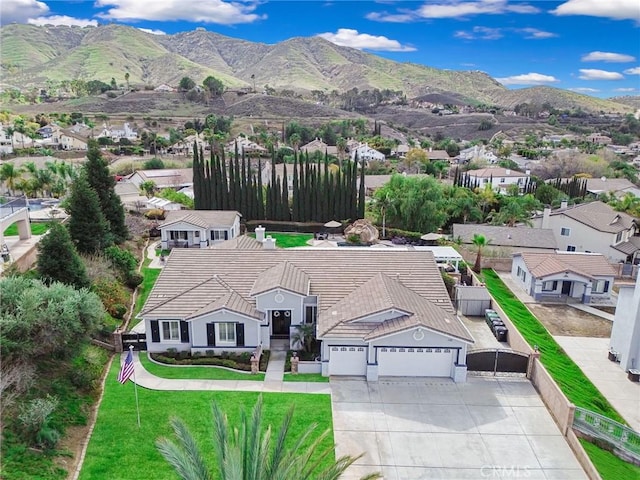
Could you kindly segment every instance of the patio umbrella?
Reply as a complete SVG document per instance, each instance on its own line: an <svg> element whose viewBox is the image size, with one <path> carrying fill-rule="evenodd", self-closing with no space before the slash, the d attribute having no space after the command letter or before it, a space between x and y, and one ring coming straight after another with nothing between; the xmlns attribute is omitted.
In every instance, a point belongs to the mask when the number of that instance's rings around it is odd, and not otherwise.
<svg viewBox="0 0 640 480"><path fill-rule="evenodd" d="M423 236L422 234L421 239L427 241L436 241L446 236L441 234L435 233L429 233L424 235Z"/></svg>
<svg viewBox="0 0 640 480"><path fill-rule="evenodd" d="M324 227L329 228L337 228L342 226L343 225L339 222L333 220L324 224Z"/></svg>

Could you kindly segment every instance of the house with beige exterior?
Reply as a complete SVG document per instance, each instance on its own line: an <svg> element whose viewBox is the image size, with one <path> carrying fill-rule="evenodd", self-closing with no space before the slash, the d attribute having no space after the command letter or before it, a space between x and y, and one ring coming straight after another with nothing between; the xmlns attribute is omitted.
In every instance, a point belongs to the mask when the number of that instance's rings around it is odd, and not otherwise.
<svg viewBox="0 0 640 480"><path fill-rule="evenodd" d="M499 167L490 167L479 169L466 171L463 175L469 178L472 184L474 183L483 189L486 185L490 185L494 190L500 193L506 193L509 185L517 185L521 191L530 180L530 171L523 172L516 170Z"/></svg>
<svg viewBox="0 0 640 480"><path fill-rule="evenodd" d="M539 253L527 252L513 254L511 277L520 287L536 301L558 303L575 302L587 304L592 303L608 303L611 293L616 273L603 254L591 253L579 253L558 251L553 253Z"/></svg>
<svg viewBox="0 0 640 480"><path fill-rule="evenodd" d="M553 253L557 248L557 243L553 231L549 229L536 229L525 226L512 227L472 224L453 224L452 229L453 240L469 247L473 245L473 238L476 234L484 236L489 243L483 249L483 256L503 258L511 258L514 253L521 252L540 252Z"/></svg>
<svg viewBox="0 0 640 480"><path fill-rule="evenodd" d="M241 214L236 211L210 210L171 210L166 212L165 221L158 227L161 233L161 244L163 249L180 248L206 248L215 244L237 237L240 233L240 224Z"/></svg>
<svg viewBox="0 0 640 480"><path fill-rule="evenodd" d="M208 249L174 249L139 315L145 322L148 351L159 352L172 348L193 353L206 351L251 352L260 347L269 350L272 338L288 339L292 348L298 347L295 333L302 324L312 325L320 345L318 371L327 376L361 376L373 381L381 377L441 377L463 382L466 378L466 353L474 339L456 314L431 252L366 249L333 249L212 248Z"/></svg>
<svg viewBox="0 0 640 480"><path fill-rule="evenodd" d="M612 263L633 263L640 259L640 220L622 212L617 212L609 205L599 201L571 206L563 204L561 208L553 211L545 209L543 214L532 220L534 227L552 230L556 238L559 250L572 252L601 253Z"/></svg>
<svg viewBox="0 0 640 480"><path fill-rule="evenodd" d="M193 168L186 168L182 169L165 169L143 170L137 170L126 179L134 184L138 189L142 183L148 181L153 181L158 189L167 188L173 188L177 189L193 185Z"/></svg>

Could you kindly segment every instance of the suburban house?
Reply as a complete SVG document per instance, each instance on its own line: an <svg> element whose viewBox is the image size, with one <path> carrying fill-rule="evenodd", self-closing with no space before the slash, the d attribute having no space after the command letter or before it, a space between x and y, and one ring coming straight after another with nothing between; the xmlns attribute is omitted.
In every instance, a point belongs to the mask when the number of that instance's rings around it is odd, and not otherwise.
<svg viewBox="0 0 640 480"><path fill-rule="evenodd" d="M477 145L461 150L459 154L456 158L458 159L457 163L485 162L490 164L494 164L498 162L498 157L491 151L486 149L486 145Z"/></svg>
<svg viewBox="0 0 640 480"><path fill-rule="evenodd" d="M88 150L88 142L87 138L72 132L62 130L64 131L60 131L58 135L54 134L52 138L55 142L59 149L70 151L71 150Z"/></svg>
<svg viewBox="0 0 640 480"><path fill-rule="evenodd" d="M625 372L631 369L640 370L640 275L634 285L621 285L618 294L618 298L613 325L611 333L610 346L610 350Z"/></svg>
<svg viewBox="0 0 640 480"><path fill-rule="evenodd" d="M13 153L13 140L12 135L10 135L8 130L0 123L0 155L8 155Z"/></svg>
<svg viewBox="0 0 640 480"><path fill-rule="evenodd" d="M129 176L128 180L139 188L141 184L147 181L153 181L158 189L167 188L173 188L177 189L193 185L193 168L185 168L183 169L168 169L146 170L138 170Z"/></svg>
<svg viewBox="0 0 640 480"><path fill-rule="evenodd" d="M620 262L633 263L640 258L640 221L624 212L617 212L611 206L599 201L568 207L565 202L560 209L553 211L547 208L542 215L532 219L535 227L553 230L560 250L575 252L595 252L603 254L611 262L616 263Z"/></svg>
<svg viewBox="0 0 640 480"><path fill-rule="evenodd" d="M162 84L153 89L156 92L172 92L176 91L176 89L170 86L165 84Z"/></svg>
<svg viewBox="0 0 640 480"><path fill-rule="evenodd" d="M616 273L604 255L595 253L579 253L558 251L553 253L540 253L526 252L514 254L511 273L513 280L535 300L541 302L567 302L574 301L586 304L593 303L608 303Z"/></svg>
<svg viewBox="0 0 640 480"><path fill-rule="evenodd" d="M161 233L161 244L163 249L169 249L174 247L193 248L206 248L216 243L235 238L240 234L240 213L236 211L210 210L173 210L167 212L164 222L158 227Z"/></svg>
<svg viewBox="0 0 640 480"><path fill-rule="evenodd" d="M511 258L514 253L531 251L553 253L557 248L557 243L552 230L548 229L536 229L524 226L520 227L511 227L469 224L453 224L452 229L452 236L455 242L459 240L463 245L473 245L473 236L477 234L483 236L490 242L483 250L485 256L504 258Z"/></svg>
<svg viewBox="0 0 640 480"><path fill-rule="evenodd" d="M365 143L361 143L355 147L350 150L351 158L352 162L356 160L368 162L373 160L378 161L383 161L387 158L384 154L370 147Z"/></svg>
<svg viewBox="0 0 640 480"><path fill-rule="evenodd" d="M174 249L140 313L148 334L147 349L152 352L166 351L169 347L193 353L207 351L252 352L259 346L269 350L272 338L288 339L291 347L299 346L295 334L301 324L315 325L316 338L322 343L318 369L323 375L364 376L373 382L381 376L446 377L462 383L466 378L466 355L468 346L474 342L472 336L456 315L432 254L428 252L367 249L214 249Z"/></svg>
<svg viewBox="0 0 640 480"><path fill-rule="evenodd" d="M96 136L97 138L106 137L111 138L112 141L117 142L121 139L124 138L131 141L135 141L138 139L138 135L136 131L131 127L129 123L125 122L121 128L117 128L104 124L102 129L100 133Z"/></svg>
<svg viewBox="0 0 640 480"><path fill-rule="evenodd" d="M474 170L469 170L463 174L470 179L472 183L477 183L481 189L486 185L491 184L492 188L500 193L507 193L507 188L511 185L517 185L522 190L530 179L530 171L522 172L516 170L499 167L493 167Z"/></svg>
<svg viewBox="0 0 640 480"><path fill-rule="evenodd" d="M612 143L612 138L598 133L594 133L587 136L586 139L587 142L602 145L608 145Z"/></svg>
<svg viewBox="0 0 640 480"><path fill-rule="evenodd" d="M315 139L308 143L299 147L299 152L305 152L309 154L316 152L320 152L324 155L325 153L336 156L338 152L337 146L332 146L327 144L319 138L315 138Z"/></svg>
<svg viewBox="0 0 640 480"><path fill-rule="evenodd" d="M247 138L242 136L238 136L237 138L226 144L226 151L235 154L236 148L239 154L254 155L262 156L268 154L268 150L264 147L252 141Z"/></svg>

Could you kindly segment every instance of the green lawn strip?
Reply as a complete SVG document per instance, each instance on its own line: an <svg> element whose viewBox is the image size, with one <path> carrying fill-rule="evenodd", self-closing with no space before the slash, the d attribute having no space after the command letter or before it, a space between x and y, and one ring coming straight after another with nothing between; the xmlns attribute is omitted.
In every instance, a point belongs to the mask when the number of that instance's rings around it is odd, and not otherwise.
<svg viewBox="0 0 640 480"><path fill-rule="evenodd" d="M485 269L483 273L485 283L490 292L526 340L532 346L537 345L541 354L541 361L568 399L576 405L604 415L612 419L624 424L624 420L579 368L557 343L546 329L526 307L507 287L493 270Z"/></svg>
<svg viewBox="0 0 640 480"><path fill-rule="evenodd" d="M237 424L241 410L250 411L260 394L256 392L184 391L156 391L138 388L141 422L141 428L137 428L134 386L130 381L121 386L116 380L120 362L114 361L106 381L104 396L99 411L96 425L91 438L80 476L80 480L95 480L123 478L130 480L175 480L177 477L169 465L156 450L155 441L162 436L173 438L168 419L174 416L181 418L190 428L210 466L214 466L211 443L213 433L211 407L213 400L218 403L229 418L231 425ZM289 407L295 405L295 411L291 427L292 441L311 424L318 424L317 433L328 429L332 432L331 400L329 395L263 393L263 420L277 428ZM326 448L332 446L333 436L331 432L321 445Z"/></svg>
<svg viewBox="0 0 640 480"><path fill-rule="evenodd" d="M579 439L582 445L594 465L600 474L603 480L640 479L640 467L624 461L613 454L583 439Z"/></svg>
<svg viewBox="0 0 640 480"><path fill-rule="evenodd" d="M320 375L322 374L314 373L310 373L293 375L290 373L284 373L284 382L306 382L329 383L329 377Z"/></svg>
<svg viewBox="0 0 640 480"><path fill-rule="evenodd" d="M145 369L150 373L158 377L169 379L198 379L221 380L233 380L264 381L264 373L252 374L238 372L214 366L182 366L160 365L150 360L145 352L140 352L139 358Z"/></svg>
<svg viewBox="0 0 640 480"><path fill-rule="evenodd" d="M139 288L132 319L139 313L143 306L156 281L162 270L163 269L151 268L148 267L151 261L149 258L145 258L141 272L143 276L143 281Z"/></svg>
<svg viewBox="0 0 640 480"><path fill-rule="evenodd" d="M267 233L276 240L276 247L283 248L288 248L304 246L309 246L308 241L314 238L312 234L288 233ZM255 234L251 234L249 235L255 238Z"/></svg>
<svg viewBox="0 0 640 480"><path fill-rule="evenodd" d="M30 223L31 235L42 235L48 231L50 227L49 228L49 223ZM11 236L19 236L18 229L18 225L14 223L10 226L4 231L4 237Z"/></svg>

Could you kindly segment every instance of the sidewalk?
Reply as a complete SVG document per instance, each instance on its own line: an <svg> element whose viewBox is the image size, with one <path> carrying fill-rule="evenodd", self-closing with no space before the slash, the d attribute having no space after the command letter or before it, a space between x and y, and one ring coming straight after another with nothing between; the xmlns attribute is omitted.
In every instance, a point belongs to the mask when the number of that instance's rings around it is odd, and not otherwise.
<svg viewBox="0 0 640 480"><path fill-rule="evenodd" d="M265 392L300 393L319 394L331 394L330 383L310 382L286 382L282 381L284 366L284 356L281 364L282 372L278 374L275 368L281 366L278 359L270 371L272 380L265 376L265 381L237 380L166 379L154 376L144 369L138 357L138 352L134 352L134 361L136 382L139 386L152 390L185 391L242 391ZM128 352L123 352L120 360L122 364ZM267 370L272 366L270 361ZM279 376L279 380L275 379Z"/></svg>

